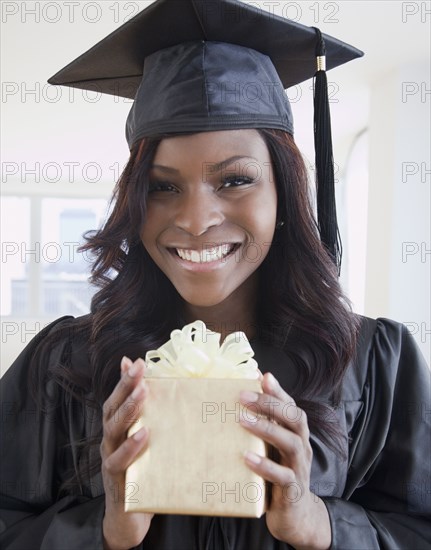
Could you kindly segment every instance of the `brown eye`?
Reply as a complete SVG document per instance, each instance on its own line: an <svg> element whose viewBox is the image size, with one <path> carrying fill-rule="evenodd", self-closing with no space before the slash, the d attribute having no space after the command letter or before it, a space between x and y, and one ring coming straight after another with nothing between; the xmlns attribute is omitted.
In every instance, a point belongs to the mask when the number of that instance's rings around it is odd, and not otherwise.
<svg viewBox="0 0 431 550"><path fill-rule="evenodd" d="M223 182L222 187L225 188L231 188L238 187L249 184L253 183L254 179L244 176L233 176L226 178Z"/></svg>
<svg viewBox="0 0 431 550"><path fill-rule="evenodd" d="M156 182L151 182L148 189L148 193L161 192L176 192L176 188L171 184L167 182L159 181L154 181Z"/></svg>

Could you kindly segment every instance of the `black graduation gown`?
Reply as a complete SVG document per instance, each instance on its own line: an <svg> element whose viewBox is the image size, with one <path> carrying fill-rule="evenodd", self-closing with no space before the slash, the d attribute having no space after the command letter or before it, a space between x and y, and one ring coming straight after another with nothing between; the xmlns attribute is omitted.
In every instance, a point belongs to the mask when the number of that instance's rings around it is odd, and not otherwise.
<svg viewBox="0 0 431 550"><path fill-rule="evenodd" d="M431 549L430 440L430 373L411 336L404 326L386 319L371 320L363 317L356 362L349 367L343 386L342 402L336 413L348 438L348 459L341 460L312 434L311 439L314 453L310 488L324 500L330 516L333 549ZM35 407L27 390L27 373L32 367L32 356L39 343L56 323L75 323L72 318L62 318L48 327L30 343L6 373L1 382L3 397L1 429L2 509L0 528L1 548L26 550L40 548L48 550L102 549L102 520L104 512L104 496L100 473L83 481L85 494L56 497L59 485L76 461L75 441L96 434L97 426L92 415L85 415L70 396L62 396L63 409L45 413L41 422L36 420ZM267 530L264 516L259 519L215 518L191 516L158 515L154 517L146 538L139 548L155 550L194 550L213 549L264 550L287 549L288 545L275 540ZM285 354L257 342L253 344L261 371L271 370L288 392L296 373L287 365ZM46 361L57 361L67 353L73 366L84 368L88 363L86 342L66 339L57 342Z"/></svg>

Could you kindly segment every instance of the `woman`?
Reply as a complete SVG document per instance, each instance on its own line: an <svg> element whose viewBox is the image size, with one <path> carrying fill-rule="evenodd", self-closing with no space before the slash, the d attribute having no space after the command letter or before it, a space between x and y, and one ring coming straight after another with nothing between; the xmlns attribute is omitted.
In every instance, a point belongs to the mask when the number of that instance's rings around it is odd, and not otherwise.
<svg viewBox="0 0 431 550"><path fill-rule="evenodd" d="M37 336L2 380L7 397L3 442L5 548L220 548L427 548L430 540L426 486L429 453L424 445L430 427L423 408L429 396L429 376L407 330L393 321L358 318L350 310L340 288L331 248L324 245L309 200L305 167L293 141L290 110L280 95L260 99L258 109L247 100L232 105L207 86L204 114L195 96L196 75L235 65L222 56L233 55L240 68L252 63L252 73L236 75L242 83L273 67L249 47L182 42L151 57L127 125L131 157L116 188L114 208L103 229L89 237L86 249L96 254L92 280L102 288L93 300L91 315L79 319L61 318ZM299 408L294 422L275 412L276 424L265 418L243 428L257 434L276 450L270 459L246 453L246 465L273 485L267 514L261 519L215 518L124 513L124 471L138 453L151 446L151 437L144 428L128 439L127 430L137 417L146 397L142 356L168 339L170 331L198 318L223 335L241 328L251 340L262 373L263 395L241 395L244 403L257 401L264 412L277 411L294 399ZM155 106L148 99L149 77L160 90ZM300 498L282 491L294 481L301 490ZM175 69L174 82L166 83L169 61ZM150 122L157 107L158 129ZM195 67L189 80L183 79L190 66ZM172 93L187 82L181 96ZM29 380L31 393L22 392ZM206 60L196 69L197 60Z"/></svg>

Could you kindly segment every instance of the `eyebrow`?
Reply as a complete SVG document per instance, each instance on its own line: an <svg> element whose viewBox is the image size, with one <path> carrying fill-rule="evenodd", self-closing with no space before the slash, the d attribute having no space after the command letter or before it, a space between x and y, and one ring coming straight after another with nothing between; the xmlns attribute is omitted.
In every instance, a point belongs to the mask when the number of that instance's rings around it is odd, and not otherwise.
<svg viewBox="0 0 431 550"><path fill-rule="evenodd" d="M236 155L229 158L218 163L206 162L208 173L215 173L220 171L224 169L232 163L236 161L241 159L248 158L253 160L257 162L256 158L245 155ZM166 172L173 173L179 173L179 170L174 168L162 165L154 164L151 168Z"/></svg>

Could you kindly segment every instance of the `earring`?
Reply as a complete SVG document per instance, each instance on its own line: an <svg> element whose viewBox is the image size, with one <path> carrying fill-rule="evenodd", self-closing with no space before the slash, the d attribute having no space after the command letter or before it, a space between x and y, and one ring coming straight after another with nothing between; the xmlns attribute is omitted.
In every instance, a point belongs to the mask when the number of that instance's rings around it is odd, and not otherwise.
<svg viewBox="0 0 431 550"><path fill-rule="evenodd" d="M276 229L281 229L279 228L283 227L285 222L280 220L280 222L279 220L276 224Z"/></svg>

